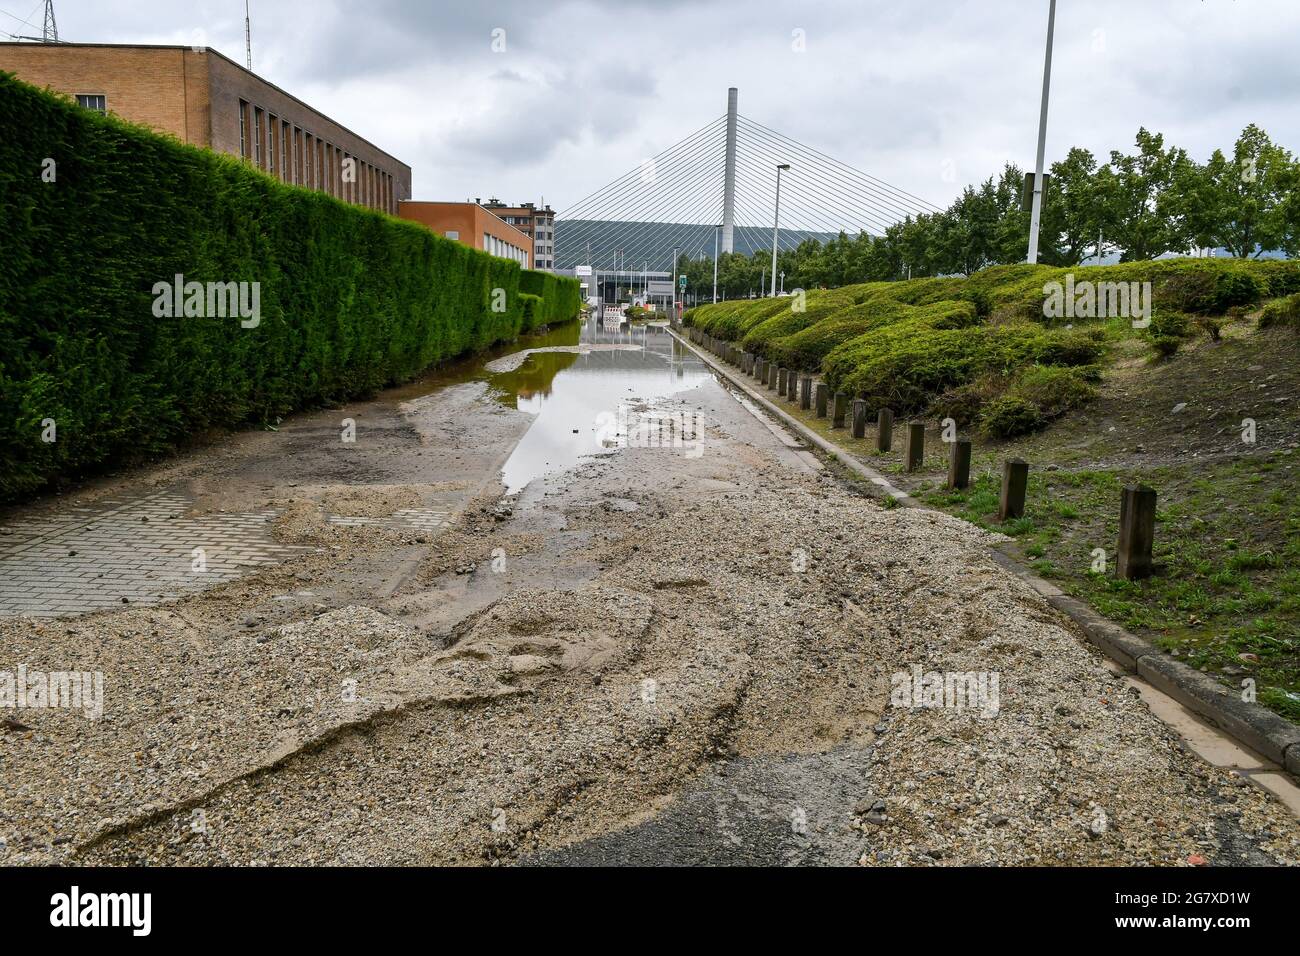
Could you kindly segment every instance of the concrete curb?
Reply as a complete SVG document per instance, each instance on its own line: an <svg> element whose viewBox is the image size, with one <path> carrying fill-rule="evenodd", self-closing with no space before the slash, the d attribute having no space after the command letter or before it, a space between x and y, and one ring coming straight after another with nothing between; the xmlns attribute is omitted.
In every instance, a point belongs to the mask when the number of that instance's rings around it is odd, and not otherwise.
<svg viewBox="0 0 1300 956"><path fill-rule="evenodd" d="M995 545L989 549L995 563L1017 575L1078 626L1090 642L1127 671L1134 673L1249 749L1300 778L1300 728L1258 704L1244 702L1226 686L1186 664L1168 657L1150 642L1131 633L1036 574ZM780 418L792 430L886 492L904 506L932 510L841 447L818 434L744 381L742 375L691 342L676 329L669 328L670 333L759 405Z"/></svg>

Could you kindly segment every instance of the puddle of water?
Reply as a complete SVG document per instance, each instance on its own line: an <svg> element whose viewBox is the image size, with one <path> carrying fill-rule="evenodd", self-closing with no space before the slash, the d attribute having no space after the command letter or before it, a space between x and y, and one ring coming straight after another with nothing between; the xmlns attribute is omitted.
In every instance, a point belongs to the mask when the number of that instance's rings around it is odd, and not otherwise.
<svg viewBox="0 0 1300 956"><path fill-rule="evenodd" d="M709 369L665 330L654 326L603 326L595 317L566 329L575 341L546 344L579 346L580 351L532 352L515 371L490 374L488 380L501 400L537 416L503 468L502 479L509 493L516 493L538 476L569 469L585 456L610 452L610 438L627 422L654 402L713 378Z"/></svg>
<svg viewBox="0 0 1300 956"><path fill-rule="evenodd" d="M385 393L385 398L401 401L419 398L447 387L477 381L486 382L495 400L536 417L503 468L502 479L509 493L515 493L539 476L568 469L584 457L611 451L609 438L659 400L713 378L711 370L660 326L604 325L594 316L582 322L572 322L437 369L419 379Z"/></svg>

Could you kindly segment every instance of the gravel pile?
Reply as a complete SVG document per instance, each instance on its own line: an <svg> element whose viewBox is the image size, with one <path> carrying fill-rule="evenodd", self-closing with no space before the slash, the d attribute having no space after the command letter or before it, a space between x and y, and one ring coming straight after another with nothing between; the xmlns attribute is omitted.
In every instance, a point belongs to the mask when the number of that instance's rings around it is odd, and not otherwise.
<svg viewBox="0 0 1300 956"><path fill-rule="evenodd" d="M116 688L138 695L126 712L66 732L55 718L30 735L7 734L0 750L0 860L12 863L512 863L620 831L660 815L691 783L740 761L789 760L786 776L833 754L845 798L818 810L862 865L1297 862L1300 826L1266 794L1184 752L1175 738L1030 589L986 558L984 532L945 516L875 505L827 474L811 474L755 451L757 422L718 402L702 457L661 449L630 449L589 461L571 475L539 483L506 507L472 513L436 543L399 606L441 593L493 593L445 633L432 634L399 619L395 606L342 607L278 627L248 626L219 640L188 628L173 610L120 614L95 627L88 656L111 660ZM897 697L914 664L926 673L985 675L984 709L916 706ZM733 840L745 795L736 790L728 818L707 826ZM21 654L37 655L58 624L31 628ZM509 571L493 571L493 548L509 540ZM352 679L357 699L340 699L341 683Z"/></svg>

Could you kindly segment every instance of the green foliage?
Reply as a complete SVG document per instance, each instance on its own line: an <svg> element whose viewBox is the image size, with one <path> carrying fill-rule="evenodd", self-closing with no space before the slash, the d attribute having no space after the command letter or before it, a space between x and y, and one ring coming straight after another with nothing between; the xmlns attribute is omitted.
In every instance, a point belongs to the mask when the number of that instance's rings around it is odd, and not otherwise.
<svg viewBox="0 0 1300 956"><path fill-rule="evenodd" d="M890 407L900 414L926 413L937 418L952 417L961 425L982 424L987 413L990 433L1014 434L1018 428L1038 427L1092 398L1110 344L1126 338L1150 341L1160 354L1172 354L1199 330L1211 335L1220 321L1212 313L1179 309L1239 309L1270 290L1295 288L1300 265L1283 261L1244 261L1219 258L1136 262L1104 267L994 266L967 277L931 277L893 282L874 282L808 293L805 312L793 312L790 298L734 301L690 310L685 321L796 369L821 372L830 387L865 399L875 408ZM1132 299L1130 315L1046 319L1044 315L1045 285L1064 282L1070 274L1076 282L1104 283L1150 285L1151 325L1144 330L1132 328L1140 299ZM989 408L992 402L1007 395L1018 400Z"/></svg>
<svg viewBox="0 0 1300 956"><path fill-rule="evenodd" d="M1154 313L1148 330L1152 338L1173 338L1181 340L1192 338L1194 321L1192 317L1183 312L1170 310L1161 310Z"/></svg>
<svg viewBox="0 0 1300 956"><path fill-rule="evenodd" d="M1037 407L1027 399L1019 395L1009 393L995 399L986 405L980 416L980 427L983 434L995 438L1008 438L1030 433L1040 427L1044 421Z"/></svg>
<svg viewBox="0 0 1300 956"><path fill-rule="evenodd" d="M807 293L803 302L796 296L766 300L784 303L784 308L770 312L767 317L749 327L739 342L742 348L767 355L769 344L803 330L852 305L859 288L854 285L831 291L815 291Z"/></svg>
<svg viewBox="0 0 1300 956"><path fill-rule="evenodd" d="M1169 205L1184 221L1188 232L1200 246L1224 246L1234 257L1254 257L1264 250L1282 250L1293 256L1300 252L1300 232L1294 217L1294 193L1298 186L1296 160L1287 150L1273 144L1265 132L1252 124L1241 133L1229 158L1217 149L1204 166L1191 165L1183 170L1169 198Z"/></svg>
<svg viewBox="0 0 1300 956"><path fill-rule="evenodd" d="M531 322L525 317L521 331L529 332L541 326L569 321L577 315L583 304L580 285L576 279L545 272L521 269L519 285L520 292L538 297L541 301L540 307L535 310L535 320Z"/></svg>
<svg viewBox="0 0 1300 956"><path fill-rule="evenodd" d="M927 412L928 416L937 420L952 418L960 427L967 427L975 423L986 405L1003 394L1008 388L1008 378L1000 373L982 376L968 383L947 389L934 400Z"/></svg>
<svg viewBox="0 0 1300 956"><path fill-rule="evenodd" d="M1286 327L1300 333L1300 293L1296 293L1289 296L1272 300L1265 305L1260 314L1258 322L1260 328L1279 327Z"/></svg>
<svg viewBox="0 0 1300 956"><path fill-rule="evenodd" d="M0 73L0 242L0 447L0 498L13 498L60 479L172 450L198 430L269 421L301 407L344 400L411 377L434 363L514 337L530 321L576 315L579 292L576 280L541 276L545 296L529 306L520 285L539 282L513 262L469 249L420 226L275 181L241 162L92 112ZM153 287L182 273L186 281L260 283L260 324L244 329L238 318L155 317ZM41 441L44 420L54 419L57 441ZM56 161L54 183L41 179L46 156Z"/></svg>
<svg viewBox="0 0 1300 956"><path fill-rule="evenodd" d="M899 302L874 299L835 313L800 331L774 341L767 347L767 355L782 366L813 371L820 369L824 357L841 343L849 339L908 317L915 317L921 314L932 315L936 328L960 327L976 323L975 308L966 302L945 302L922 310Z"/></svg>
<svg viewBox="0 0 1300 956"><path fill-rule="evenodd" d="M1033 405L1044 421L1053 419L1096 398L1099 392L1088 380L1089 370L1083 368L1046 365L1034 365L1023 370L1016 379L1010 391L1010 395L1018 397Z"/></svg>

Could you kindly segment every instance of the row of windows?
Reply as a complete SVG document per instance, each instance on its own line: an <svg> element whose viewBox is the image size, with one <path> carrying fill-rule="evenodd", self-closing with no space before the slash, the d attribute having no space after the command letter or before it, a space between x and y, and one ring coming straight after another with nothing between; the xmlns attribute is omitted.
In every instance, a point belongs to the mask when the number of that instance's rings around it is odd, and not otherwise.
<svg viewBox="0 0 1300 956"><path fill-rule="evenodd" d="M528 268L529 255L526 251L515 246L485 232L483 236L483 249L491 254L499 257L511 259L520 263L524 268Z"/></svg>
<svg viewBox="0 0 1300 956"><path fill-rule="evenodd" d="M240 154L242 158L283 181L323 191L346 201L396 214L397 204L392 175L356 157L294 124L240 99L239 104L240 138Z"/></svg>
<svg viewBox="0 0 1300 956"><path fill-rule="evenodd" d="M506 223L518 226L525 226L530 228L535 224L539 227L553 225L553 220L551 217L537 216L518 216L508 215L503 218Z"/></svg>

